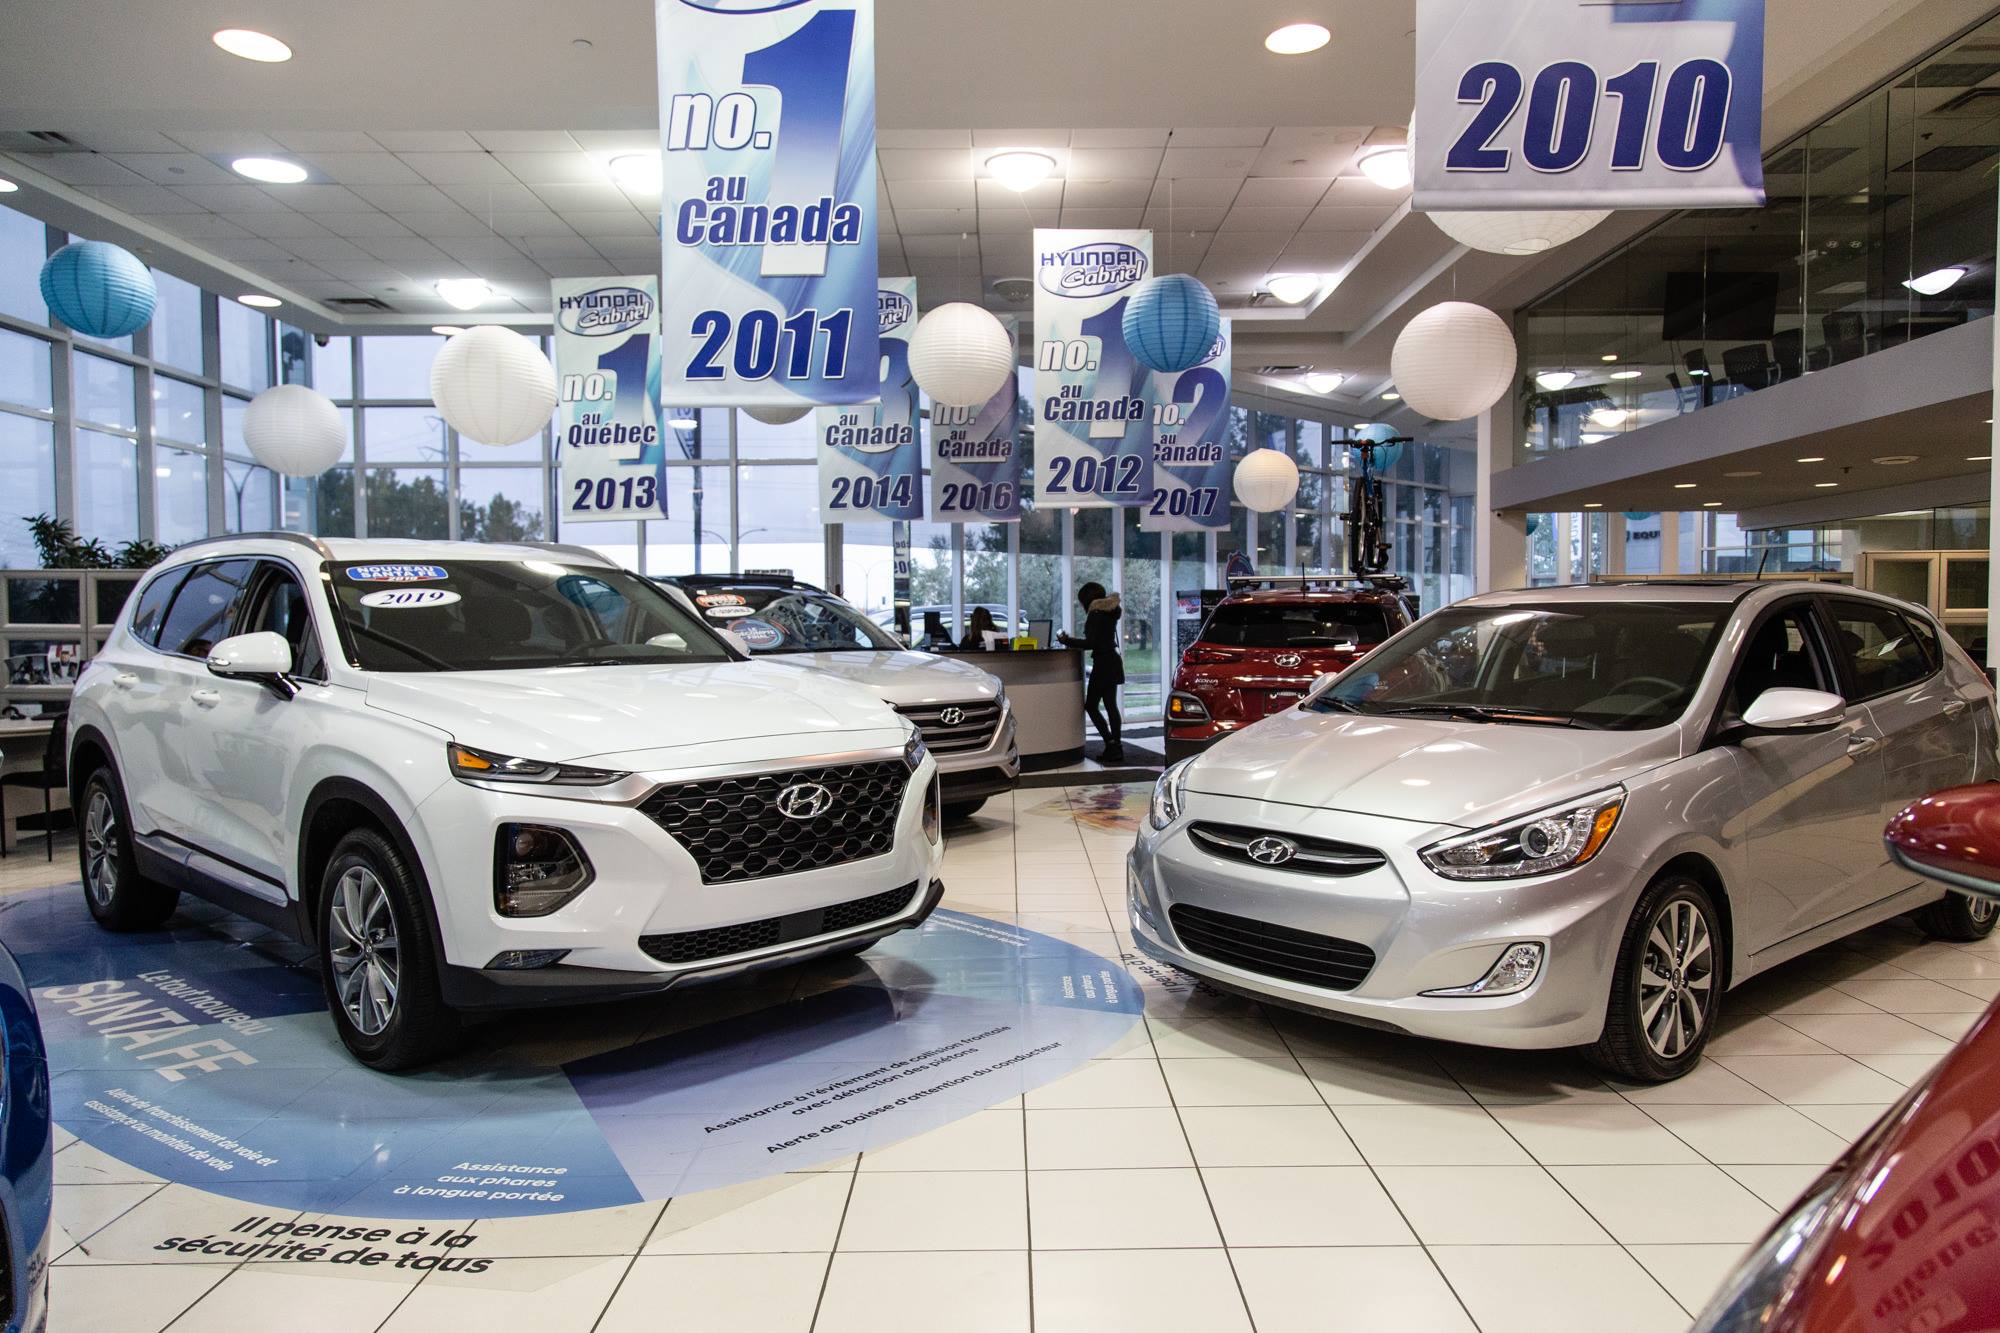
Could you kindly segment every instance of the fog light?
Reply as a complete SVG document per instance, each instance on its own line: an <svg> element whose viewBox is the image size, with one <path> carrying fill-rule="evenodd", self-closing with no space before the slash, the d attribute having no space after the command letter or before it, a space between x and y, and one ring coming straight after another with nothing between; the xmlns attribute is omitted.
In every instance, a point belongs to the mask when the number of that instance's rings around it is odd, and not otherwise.
<svg viewBox="0 0 2000 1333"><path fill-rule="evenodd" d="M935 776L928 789L923 808L922 828L926 839L933 844L939 843L941 829L941 780Z"/></svg>
<svg viewBox="0 0 2000 1333"><path fill-rule="evenodd" d="M531 970L551 966L566 957L570 950L516 950L500 952L486 965L489 970Z"/></svg>
<svg viewBox="0 0 2000 1333"><path fill-rule="evenodd" d="M1514 994L1527 989L1536 979L1544 957L1544 947L1541 943L1527 942L1510 945L1484 977L1468 985L1422 992L1428 997L1487 997Z"/></svg>
<svg viewBox="0 0 2000 1333"><path fill-rule="evenodd" d="M510 917L539 917L554 913L584 890L595 875L581 848L566 831L544 826L510 823L501 825L496 835L494 883L496 907L500 915Z"/></svg>

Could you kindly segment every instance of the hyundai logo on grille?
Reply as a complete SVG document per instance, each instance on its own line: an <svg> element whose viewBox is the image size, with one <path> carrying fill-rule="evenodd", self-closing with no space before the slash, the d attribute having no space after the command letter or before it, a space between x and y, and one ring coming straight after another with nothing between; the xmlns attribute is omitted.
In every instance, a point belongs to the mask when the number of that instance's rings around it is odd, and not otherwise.
<svg viewBox="0 0 2000 1333"><path fill-rule="evenodd" d="M1302 665L1303 659L1301 654L1290 652L1277 655L1273 659L1274 665L1284 668L1294 668Z"/></svg>
<svg viewBox="0 0 2000 1333"><path fill-rule="evenodd" d="M1257 863L1270 866L1280 866L1292 860L1297 853L1297 846L1286 839L1265 835L1251 842L1247 850L1250 858Z"/></svg>
<svg viewBox="0 0 2000 1333"><path fill-rule="evenodd" d="M946 707L939 715L939 721L946 726L958 726L964 719L964 711L958 707Z"/></svg>
<svg viewBox="0 0 2000 1333"><path fill-rule="evenodd" d="M798 783L780 790L776 798L776 806L779 813L788 818L803 821L813 819L827 813L833 803L832 793L820 783Z"/></svg>

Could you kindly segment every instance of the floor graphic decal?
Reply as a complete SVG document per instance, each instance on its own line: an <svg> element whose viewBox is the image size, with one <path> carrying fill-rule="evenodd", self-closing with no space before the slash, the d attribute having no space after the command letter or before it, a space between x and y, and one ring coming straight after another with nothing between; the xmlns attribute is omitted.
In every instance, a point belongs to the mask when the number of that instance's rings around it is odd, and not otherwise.
<svg viewBox="0 0 2000 1333"><path fill-rule="evenodd" d="M1031 808L1032 814L1072 821L1104 832L1117 833L1137 833L1151 798L1151 787L1144 783L1070 786L1063 795L1043 802Z"/></svg>

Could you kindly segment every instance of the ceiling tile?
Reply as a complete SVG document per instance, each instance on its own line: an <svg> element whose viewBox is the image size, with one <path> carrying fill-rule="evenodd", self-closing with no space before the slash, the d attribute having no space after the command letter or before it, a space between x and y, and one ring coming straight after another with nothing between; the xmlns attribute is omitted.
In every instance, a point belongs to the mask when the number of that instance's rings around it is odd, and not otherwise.
<svg viewBox="0 0 2000 1333"><path fill-rule="evenodd" d="M1358 128L1324 127L1282 127L1273 133L1272 139L1259 153L1252 173L1263 176L1283 176L1296 175L1334 177L1349 168L1366 130Z"/></svg>
<svg viewBox="0 0 2000 1333"><path fill-rule="evenodd" d="M1176 206L1171 210L1156 202L1144 215L1143 225L1157 231L1173 230L1180 231L1213 231L1220 227L1228 210L1218 206Z"/></svg>
<svg viewBox="0 0 2000 1333"><path fill-rule="evenodd" d="M437 185L518 184L517 180L499 160L484 151L467 152L403 152L398 155L425 179Z"/></svg>
<svg viewBox="0 0 2000 1333"><path fill-rule="evenodd" d="M352 241L337 235L321 238L293 238L284 242L284 249L331 272L330 262L342 260L363 260L370 257Z"/></svg>
<svg viewBox="0 0 2000 1333"><path fill-rule="evenodd" d="M382 261L402 264L421 263L438 264L447 261L449 257L430 241L414 236L386 236L365 238L357 242L364 251Z"/></svg>
<svg viewBox="0 0 2000 1333"><path fill-rule="evenodd" d="M899 207L913 209L949 209L974 207L976 202L974 184L970 179L943 181L899 181L888 187L894 204Z"/></svg>
<svg viewBox="0 0 2000 1333"><path fill-rule="evenodd" d="M1064 207L1105 208L1143 208L1149 201L1153 186L1151 180L1085 180L1072 176L1065 183L1062 199Z"/></svg>
<svg viewBox="0 0 2000 1333"><path fill-rule="evenodd" d="M971 135L974 149L997 149L1014 147L1052 149L1070 146L1070 135L1068 129L975 129Z"/></svg>
<svg viewBox="0 0 2000 1333"><path fill-rule="evenodd" d="M273 136L284 149L301 154L326 153L365 153L385 151L382 145L365 133L357 131L332 131L288 130L273 132Z"/></svg>
<svg viewBox="0 0 2000 1333"><path fill-rule="evenodd" d="M971 231L979 229L980 213L973 209L946 209L942 210L898 210L899 231L905 236L914 235Z"/></svg>
<svg viewBox="0 0 2000 1333"><path fill-rule="evenodd" d="M1163 177L1182 178L1242 178L1256 162L1257 151L1252 148L1171 146L1165 151L1160 173Z"/></svg>
<svg viewBox="0 0 2000 1333"><path fill-rule="evenodd" d="M968 149L972 142L970 131L962 129L883 129L878 130L877 139L879 149Z"/></svg>
<svg viewBox="0 0 2000 1333"><path fill-rule="evenodd" d="M246 229L220 215L205 212L164 215L157 224L178 235L193 238L218 238L231 237L240 238L250 234Z"/></svg>
<svg viewBox="0 0 2000 1333"><path fill-rule="evenodd" d="M413 185L422 183L422 178L400 158L385 151L368 152L325 152L305 155L302 159L316 174L336 183L349 186L370 185Z"/></svg>
<svg viewBox="0 0 2000 1333"><path fill-rule="evenodd" d="M392 215L415 233L429 237L472 238L489 236L493 233L484 218L456 208L448 211L425 211L397 212Z"/></svg>
<svg viewBox="0 0 2000 1333"><path fill-rule="evenodd" d="M318 261L320 267L333 276L358 281L395 280L405 276L402 270L396 266L365 256L358 259L333 259Z"/></svg>
<svg viewBox="0 0 2000 1333"><path fill-rule="evenodd" d="M489 219L493 231L502 236L513 238L532 236L544 238L573 237L574 233L556 214L544 209L495 212Z"/></svg>
<svg viewBox="0 0 2000 1333"><path fill-rule="evenodd" d="M1279 263L1284 267L1304 269L1308 271L1330 271L1343 265L1353 258L1368 241L1372 232L1326 232L1303 234L1294 238L1281 254Z"/></svg>
<svg viewBox="0 0 2000 1333"><path fill-rule="evenodd" d="M609 266L607 260L592 251L586 256L551 258L541 262L541 267L552 277L588 277L603 275ZM538 308L546 309L549 303L549 294L544 290L538 298Z"/></svg>
<svg viewBox="0 0 2000 1333"><path fill-rule="evenodd" d="M579 144L565 131L489 131L473 130L470 134L482 147L497 154L508 153L565 153L577 151Z"/></svg>
<svg viewBox="0 0 2000 1333"><path fill-rule="evenodd" d="M189 153L110 154L118 163L157 183L186 185L240 183L243 178L197 154Z"/></svg>
<svg viewBox="0 0 2000 1333"><path fill-rule="evenodd" d="M1244 183L1239 179L1188 178L1159 181L1152 189L1150 204L1156 208L1177 208L1190 205L1226 207L1234 203Z"/></svg>
<svg viewBox="0 0 2000 1333"><path fill-rule="evenodd" d="M1322 202L1323 206L1340 206L1395 207L1409 194L1407 189L1396 190L1386 189L1359 175L1340 178L1334 181Z"/></svg>
<svg viewBox="0 0 2000 1333"><path fill-rule="evenodd" d="M1237 206L1301 206L1310 207L1317 204L1326 193L1331 183L1331 177L1285 177L1277 178L1253 176L1245 181L1235 201Z"/></svg>
<svg viewBox="0 0 2000 1333"><path fill-rule="evenodd" d="M352 238L409 235L408 229L393 217L379 212L323 212L315 210L311 216L336 235Z"/></svg>
<svg viewBox="0 0 2000 1333"><path fill-rule="evenodd" d="M148 184L102 185L85 187L85 192L109 206L134 215L153 215L205 211L202 206L165 187Z"/></svg>
<svg viewBox="0 0 2000 1333"><path fill-rule="evenodd" d="M108 129L87 131L65 131L62 136L81 149L104 153L124 152L145 153L182 151L182 146L158 131L143 129Z"/></svg>
<svg viewBox="0 0 2000 1333"><path fill-rule="evenodd" d="M620 272L656 273L661 266L662 250L658 238L616 238L598 238L593 243L598 252L617 267Z"/></svg>
<svg viewBox="0 0 2000 1333"><path fill-rule="evenodd" d="M655 153L659 151L660 139L657 129L642 130L584 131L571 131L570 135L582 149L603 158L636 153Z"/></svg>
<svg viewBox="0 0 2000 1333"><path fill-rule="evenodd" d="M541 197L527 186L511 180L503 183L473 184L448 184L442 187L445 194L457 201L459 205L479 216L484 216L489 210L541 210L548 207Z"/></svg>
<svg viewBox="0 0 2000 1333"><path fill-rule="evenodd" d="M239 183L232 185L170 186L174 194L207 210L232 216L255 212L282 212L291 211L286 203L268 193L260 186Z"/></svg>
<svg viewBox="0 0 2000 1333"><path fill-rule="evenodd" d="M1063 182L1059 179L1048 180L1025 191L1016 191L995 180L981 179L976 183L978 203L982 214L992 212L1021 214L1024 210L1038 216L1045 212L1052 214L1059 211L1063 197ZM1051 222L1039 225L1055 225Z"/></svg>
<svg viewBox="0 0 2000 1333"><path fill-rule="evenodd" d="M338 234L313 219L289 210L269 212L253 212L240 215L238 221L249 232L270 239L286 239L304 237L320 237Z"/></svg>
<svg viewBox="0 0 2000 1333"><path fill-rule="evenodd" d="M1225 217L1222 228L1225 233L1238 231L1294 233L1305 222L1312 210L1307 205L1262 207L1245 206L1240 200Z"/></svg>
<svg viewBox="0 0 2000 1333"><path fill-rule="evenodd" d="M480 145L468 134L462 131L370 131L370 137L387 150L404 155L415 153L456 153L481 151Z"/></svg>
<svg viewBox="0 0 2000 1333"><path fill-rule="evenodd" d="M147 178L112 156L93 153L78 152L49 154L20 154L17 160L24 166L67 184L78 185L133 185L143 183Z"/></svg>
<svg viewBox="0 0 2000 1333"><path fill-rule="evenodd" d="M438 188L429 184L384 185L359 184L352 187L355 194L373 207L390 212L421 211L449 212L458 210L458 205Z"/></svg>
<svg viewBox="0 0 2000 1333"><path fill-rule="evenodd" d="M257 237L203 238L202 248L218 257L240 263L250 263L272 266L272 271L279 271L293 257L275 241Z"/></svg>
<svg viewBox="0 0 2000 1333"><path fill-rule="evenodd" d="M629 207L620 211L586 212L565 212L561 214L563 220L580 235L593 240L599 237L649 237L658 235L654 222Z"/></svg>
<svg viewBox="0 0 2000 1333"><path fill-rule="evenodd" d="M273 198L299 211L315 213L362 213L372 211L365 201L341 185L308 183L304 184L261 187Z"/></svg>
<svg viewBox="0 0 2000 1333"><path fill-rule="evenodd" d="M1073 179L1150 180L1157 176L1164 150L1154 147L1122 148L1073 148L1069 154L1068 175Z"/></svg>
<svg viewBox="0 0 2000 1333"><path fill-rule="evenodd" d="M600 179L589 183L531 184L531 189L539 204L557 211L607 212L633 211L629 196L614 183ZM650 212L658 213L658 203L655 194Z"/></svg>
<svg viewBox="0 0 2000 1333"><path fill-rule="evenodd" d="M506 238L491 234L474 237L440 239L437 243L446 254L459 259L473 261L496 258L520 258L520 251Z"/></svg>
<svg viewBox="0 0 2000 1333"><path fill-rule="evenodd" d="M1383 204L1368 207L1322 205L1309 216L1303 230L1309 233L1351 231L1356 230L1373 231L1387 221L1395 212L1394 206Z"/></svg>
<svg viewBox="0 0 2000 1333"><path fill-rule="evenodd" d="M1121 208L1075 207L1065 204L1060 213L1060 226L1067 227L1102 229L1121 229L1136 228L1142 225L1144 210L1142 206L1132 206Z"/></svg>
<svg viewBox="0 0 2000 1333"><path fill-rule="evenodd" d="M1217 232L1210 244L1209 255L1211 260L1221 257L1243 257L1266 261L1274 259L1294 239L1291 231L1238 231L1222 230Z"/></svg>
<svg viewBox="0 0 2000 1333"><path fill-rule="evenodd" d="M608 183L606 168L590 155L572 147L568 152L512 151L496 152L493 156L519 180L531 186L540 185L582 183Z"/></svg>
<svg viewBox="0 0 2000 1333"><path fill-rule="evenodd" d="M878 153L883 178L891 182L906 180L919 181L970 180L974 174L970 151L955 149L882 149Z"/></svg>
<svg viewBox="0 0 2000 1333"><path fill-rule="evenodd" d="M168 130L166 135L190 152L216 157L228 157L252 155L283 156L284 150L276 140L261 132L249 131L212 131Z"/></svg>
<svg viewBox="0 0 2000 1333"><path fill-rule="evenodd" d="M1177 127L1172 132L1168 145L1170 149L1187 148L1199 149L1258 148L1267 142L1273 131L1268 127L1234 128L1191 128Z"/></svg>
<svg viewBox="0 0 2000 1333"><path fill-rule="evenodd" d="M1111 149L1164 148L1168 141L1170 132L1165 129L1118 129L1106 130L1079 129L1072 131L1070 143L1074 149Z"/></svg>

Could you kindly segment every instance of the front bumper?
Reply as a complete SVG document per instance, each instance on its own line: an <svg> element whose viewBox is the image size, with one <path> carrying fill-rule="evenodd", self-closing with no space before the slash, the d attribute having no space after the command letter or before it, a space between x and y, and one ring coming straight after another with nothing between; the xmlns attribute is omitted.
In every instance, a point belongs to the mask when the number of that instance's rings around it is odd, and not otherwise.
<svg viewBox="0 0 2000 1333"><path fill-rule="evenodd" d="M1143 830L1128 861L1128 907L1136 944L1148 955L1236 991L1371 1026L1427 1037L1505 1048L1539 1049L1586 1045L1601 1034L1615 959L1634 895L1634 871L1607 852L1575 872L1515 882L1463 883L1441 879L1423 866L1417 850L1460 830L1380 817L1196 793L1188 797L1181 818L1164 831ZM1373 965L1352 989L1337 989L1273 976L1196 952L1172 921L1176 904L1354 943L1374 952ZM1327 839L1379 850L1387 863L1357 875L1339 877L1253 865L1217 856L1190 839L1189 824L1203 820L1286 835ZM1425 992L1467 985L1484 976L1510 944L1538 941L1545 951L1541 970L1526 991L1499 997L1437 997Z"/></svg>

